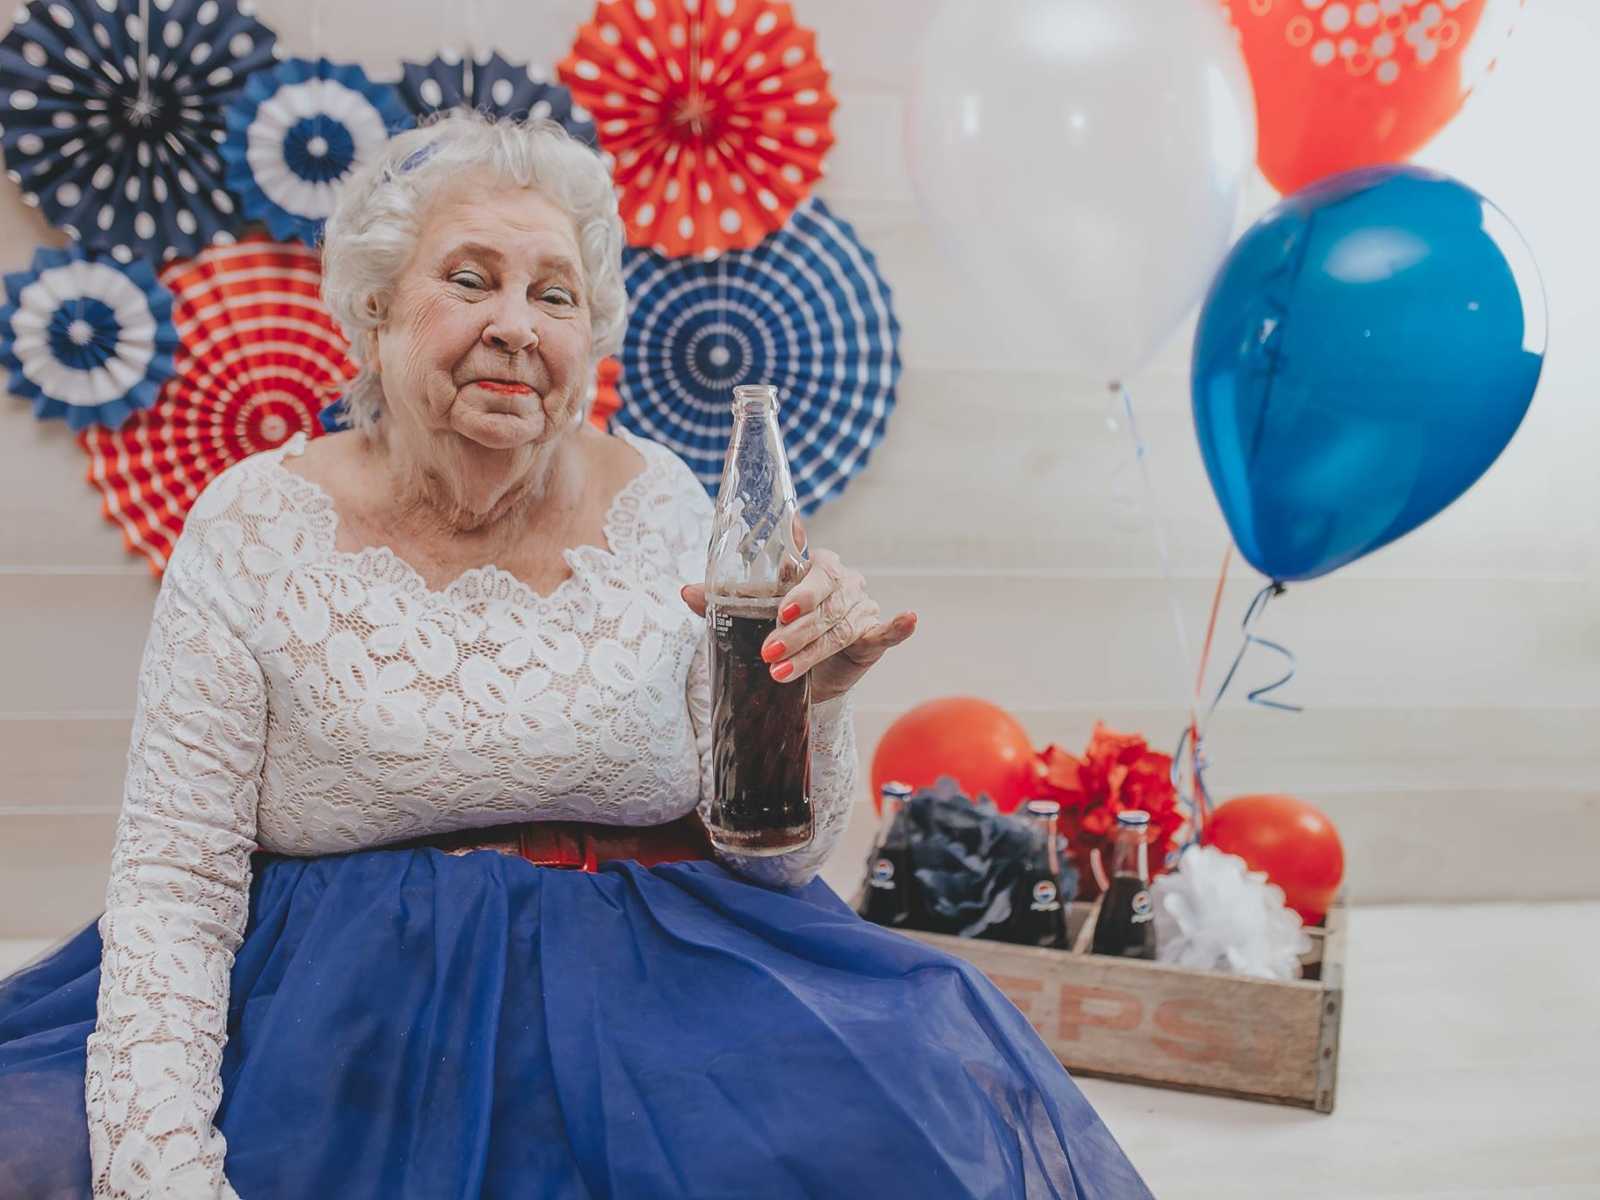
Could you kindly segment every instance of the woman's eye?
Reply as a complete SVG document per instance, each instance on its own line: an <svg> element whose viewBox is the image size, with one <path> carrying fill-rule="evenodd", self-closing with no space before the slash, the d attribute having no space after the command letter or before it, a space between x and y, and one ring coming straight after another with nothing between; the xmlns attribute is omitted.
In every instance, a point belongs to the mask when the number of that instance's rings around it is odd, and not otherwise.
<svg viewBox="0 0 1600 1200"><path fill-rule="evenodd" d="M484 287L483 279L474 272L457 272L450 277L452 282L467 287L476 289Z"/></svg>
<svg viewBox="0 0 1600 1200"><path fill-rule="evenodd" d="M570 293L564 289L557 288L546 292L543 297L548 301L566 304L570 304L574 303L574 299Z"/></svg>

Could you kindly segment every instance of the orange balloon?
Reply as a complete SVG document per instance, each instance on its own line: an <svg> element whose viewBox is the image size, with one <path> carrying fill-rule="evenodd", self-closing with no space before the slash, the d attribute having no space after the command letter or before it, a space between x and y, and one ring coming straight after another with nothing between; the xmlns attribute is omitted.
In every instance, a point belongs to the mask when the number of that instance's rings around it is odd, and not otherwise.
<svg viewBox="0 0 1600 1200"><path fill-rule="evenodd" d="M874 806L879 806L882 784L893 780L918 788L932 785L941 776L953 776L970 798L986 793L1002 812L1010 812L1032 797L1038 777L1035 753L1026 730L1014 717L994 704L972 697L954 697L925 702L897 718L880 740L874 753L871 770Z"/></svg>
<svg viewBox="0 0 1600 1200"><path fill-rule="evenodd" d="M1287 906L1297 912L1308 925L1320 921L1334 901L1343 877L1344 859L1341 841L1332 823L1320 810L1305 802L1287 795L1259 794L1236 797L1217 807L1208 819L1203 836L1204 843L1244 859L1250 869L1264 872L1269 880L1283 889Z"/></svg>
<svg viewBox="0 0 1600 1200"><path fill-rule="evenodd" d="M1220 0L1236 30L1255 94L1258 123L1258 164L1270 183L1285 195L1343 170L1407 160L1454 117L1510 32L1510 17L1521 8L1504 0L1462 0L1455 5L1337 2L1313 5L1296 0Z"/></svg>

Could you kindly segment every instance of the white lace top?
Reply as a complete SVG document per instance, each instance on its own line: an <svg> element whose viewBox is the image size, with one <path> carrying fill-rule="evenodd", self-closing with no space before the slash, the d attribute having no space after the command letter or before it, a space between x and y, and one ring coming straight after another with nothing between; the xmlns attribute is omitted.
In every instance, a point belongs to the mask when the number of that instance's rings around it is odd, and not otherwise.
<svg viewBox="0 0 1600 1200"><path fill-rule="evenodd" d="M223 1176L224 1138L214 1129L231 966L246 924L252 850L308 856L374 846L419 835L531 819L639 825L671 821L706 803L710 786L709 681L705 624L679 598L680 585L702 578L712 505L689 469L665 447L624 433L646 466L614 499L605 522L606 545L566 551L571 576L545 597L494 565L471 569L438 592L388 549L335 550L337 515L326 492L282 464L306 445L304 436L234 465L197 498L164 576L141 666L125 789L106 902L98 1018L87 1047L86 1097L95 1197L233 1196ZM801 883L814 875L842 833L855 788L856 751L845 699L815 706L812 770L818 836L806 850L771 858L723 857L727 867L762 883Z"/></svg>

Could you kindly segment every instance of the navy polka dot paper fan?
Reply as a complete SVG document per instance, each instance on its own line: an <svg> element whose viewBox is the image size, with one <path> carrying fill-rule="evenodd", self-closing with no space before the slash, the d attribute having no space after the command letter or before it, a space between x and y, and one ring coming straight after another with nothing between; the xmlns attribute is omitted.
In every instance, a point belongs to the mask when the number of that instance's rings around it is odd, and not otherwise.
<svg viewBox="0 0 1600 1200"><path fill-rule="evenodd" d="M173 298L143 258L125 266L106 254L74 246L63 250L40 248L28 270L4 276L4 303L0 307L0 368L9 371L8 389L32 404L36 418L63 418L74 431L97 425L115 429L136 412L154 406L164 382L174 375L178 336L172 319Z"/></svg>
<svg viewBox="0 0 1600 1200"><path fill-rule="evenodd" d="M332 213L341 185L369 158L379 152L391 133L410 127L415 122L394 86L371 82L359 66L294 58L255 75L226 111L227 136L221 148L228 185L239 195L246 217L264 222L275 239L316 244L326 218Z"/></svg>
<svg viewBox="0 0 1600 1200"><path fill-rule="evenodd" d="M477 109L492 116L522 120L532 118L554 120L580 140L594 147L598 136L593 117L575 102L566 87L550 80L536 66L512 64L496 53L478 60L447 52L424 64L404 63L398 88L407 106L420 118L454 107Z"/></svg>
<svg viewBox="0 0 1600 1200"><path fill-rule="evenodd" d="M666 258L648 250L624 249L624 272L631 312L622 353L622 409L616 418L624 427L669 446L683 458L714 496L732 428L732 388L740 384L771 383L779 389L779 419L801 512L809 513L844 490L885 434L900 371L898 328L887 283L849 225L813 196L797 207L788 224L749 251L731 251L714 259Z"/></svg>
<svg viewBox="0 0 1600 1200"><path fill-rule="evenodd" d="M138 4L103 4L96 0L51 0L25 4L0 44L0 140L9 177L50 222L90 248L107 250L122 264L142 256L154 262L192 254L215 239L227 240L242 224L237 198L228 192L218 151L224 136L224 108L248 80L274 62L275 34L250 15L249 5L215 0L171 0L149 4L146 86L140 89L141 30Z"/></svg>

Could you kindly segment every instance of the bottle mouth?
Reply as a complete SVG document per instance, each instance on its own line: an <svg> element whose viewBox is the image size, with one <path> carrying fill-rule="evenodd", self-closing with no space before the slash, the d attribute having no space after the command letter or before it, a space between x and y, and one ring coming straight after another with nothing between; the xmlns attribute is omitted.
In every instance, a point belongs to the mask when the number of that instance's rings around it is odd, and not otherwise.
<svg viewBox="0 0 1600 1200"><path fill-rule="evenodd" d="M1150 819L1149 814L1143 811L1135 810L1125 810L1117 814L1117 822L1119 826L1130 828L1144 828L1148 826Z"/></svg>
<svg viewBox="0 0 1600 1200"><path fill-rule="evenodd" d="M733 390L733 408L737 411L766 406L776 407L778 398L777 389L770 384L748 384L736 386Z"/></svg>

